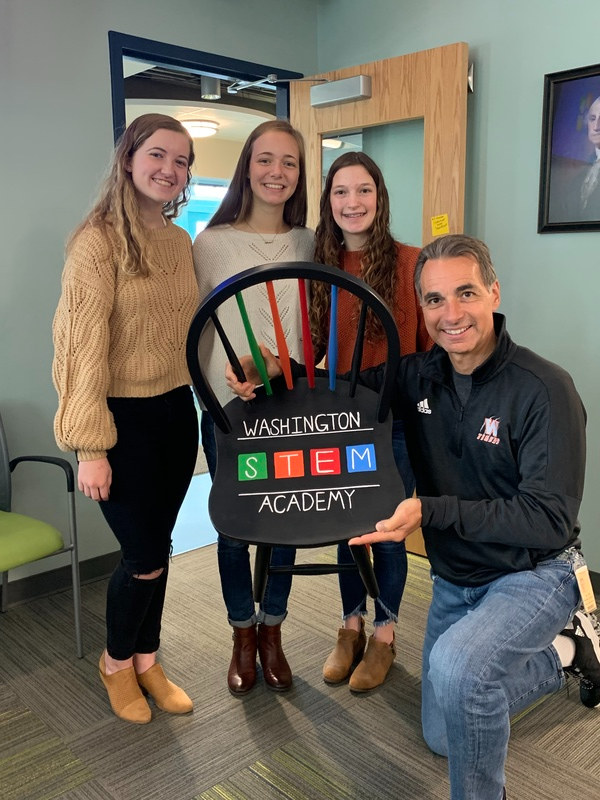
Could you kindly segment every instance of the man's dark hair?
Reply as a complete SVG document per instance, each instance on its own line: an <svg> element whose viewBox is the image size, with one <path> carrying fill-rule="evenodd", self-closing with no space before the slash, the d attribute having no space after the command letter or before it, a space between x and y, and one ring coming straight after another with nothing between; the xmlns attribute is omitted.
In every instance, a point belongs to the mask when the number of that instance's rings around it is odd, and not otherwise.
<svg viewBox="0 0 600 800"><path fill-rule="evenodd" d="M414 281L417 294L422 301L421 282L421 276L424 265L428 260L449 259L465 256L474 259L479 266L482 279L487 288L491 288L497 277L487 245L481 240L462 234L449 234L433 240L422 249L417 259L414 276Z"/></svg>

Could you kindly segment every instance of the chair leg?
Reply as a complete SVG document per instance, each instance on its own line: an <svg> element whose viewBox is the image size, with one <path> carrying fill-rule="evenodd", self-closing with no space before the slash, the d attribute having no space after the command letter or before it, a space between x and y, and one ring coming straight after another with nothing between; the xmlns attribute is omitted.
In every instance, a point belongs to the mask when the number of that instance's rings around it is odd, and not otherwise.
<svg viewBox="0 0 600 800"><path fill-rule="evenodd" d="M371 598L376 599L379 595L379 588L367 547L364 545L351 545L350 549L366 589Z"/></svg>
<svg viewBox="0 0 600 800"><path fill-rule="evenodd" d="M8 592L8 571L2 572L2 582L0 600L0 613L6 613L8 606L8 600L7 596Z"/></svg>
<svg viewBox="0 0 600 800"><path fill-rule="evenodd" d="M78 658L83 658L82 624L81 621L81 596L80 585L79 566L76 551L71 550L71 557L73 600L75 631L77 655Z"/></svg>
<svg viewBox="0 0 600 800"><path fill-rule="evenodd" d="M253 598L255 602L260 604L263 600L267 584L269 567L271 562L272 547L264 545L257 545L256 551L254 571Z"/></svg>
<svg viewBox="0 0 600 800"><path fill-rule="evenodd" d="M83 658L83 646L81 616L81 597L77 532L77 528L75 512L75 503L74 492L69 492L69 522L71 541L71 563L74 616L77 656L79 658Z"/></svg>

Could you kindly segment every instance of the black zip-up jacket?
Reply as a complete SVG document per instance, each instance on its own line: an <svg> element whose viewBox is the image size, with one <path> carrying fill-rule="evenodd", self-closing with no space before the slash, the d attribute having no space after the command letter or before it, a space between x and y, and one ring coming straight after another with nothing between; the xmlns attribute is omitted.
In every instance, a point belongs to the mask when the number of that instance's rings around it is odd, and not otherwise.
<svg viewBox="0 0 600 800"><path fill-rule="evenodd" d="M573 545L579 546L577 517L583 493L585 462L585 409L567 371L514 343L506 331L504 316L494 314L497 342L494 352L472 375L472 390L464 409L454 388L453 371L447 352L435 345L429 352L402 357L398 373L394 413L404 419L406 440L422 506L422 525L428 556L434 572L451 583L463 586L479 586L511 572L529 569ZM361 372L361 382L375 390L382 384L384 365Z"/></svg>

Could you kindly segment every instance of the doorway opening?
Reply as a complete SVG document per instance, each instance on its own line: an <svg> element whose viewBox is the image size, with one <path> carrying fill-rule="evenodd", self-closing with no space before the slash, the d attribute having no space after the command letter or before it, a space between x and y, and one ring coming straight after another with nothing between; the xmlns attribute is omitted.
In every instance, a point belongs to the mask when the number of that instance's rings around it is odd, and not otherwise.
<svg viewBox="0 0 600 800"><path fill-rule="evenodd" d="M301 73L239 60L110 31L109 36L114 141L132 120L145 113L163 113L185 122L196 122L195 153L190 201L175 222L185 228L193 240L204 228L219 204L232 176L243 145L251 131L267 118L289 118L289 81L303 77ZM208 496L211 484L200 446L196 470L173 532L173 553L178 553L216 542L216 533L208 516Z"/></svg>

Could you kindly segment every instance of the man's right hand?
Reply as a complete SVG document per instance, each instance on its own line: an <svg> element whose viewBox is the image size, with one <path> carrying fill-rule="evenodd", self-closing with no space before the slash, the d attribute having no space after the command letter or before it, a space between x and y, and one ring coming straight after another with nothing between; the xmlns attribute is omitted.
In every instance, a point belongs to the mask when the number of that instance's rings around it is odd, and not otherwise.
<svg viewBox="0 0 600 800"><path fill-rule="evenodd" d="M241 357L239 360L247 380L244 382L239 382L230 363L227 363L225 372L226 382L229 388L244 401L248 401L255 398L255 389L262 382L255 364L251 356L247 355ZM270 350L264 345L260 343L259 347L264 360L269 378L272 379L279 377L282 373L280 365L278 361Z"/></svg>
<svg viewBox="0 0 600 800"><path fill-rule="evenodd" d="M96 501L109 499L109 492L112 480L112 471L108 460L105 456L104 458L80 462L78 466L78 488L88 497Z"/></svg>
<svg viewBox="0 0 600 800"><path fill-rule="evenodd" d="M376 524L376 531L349 540L348 545L367 545L387 541L393 541L400 542L420 527L422 523L422 509L421 500L417 497L412 497L404 500L397 507L393 515L388 519L380 521Z"/></svg>

